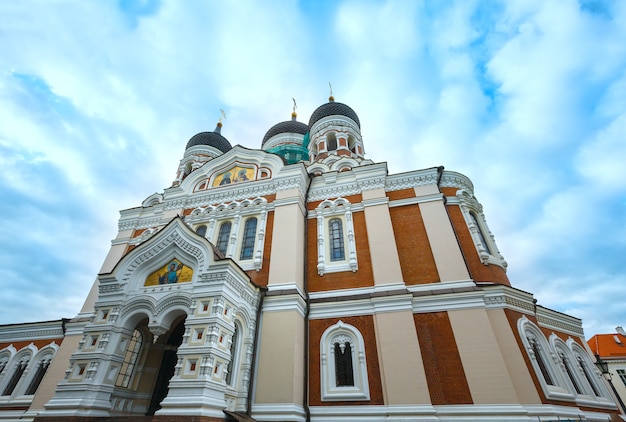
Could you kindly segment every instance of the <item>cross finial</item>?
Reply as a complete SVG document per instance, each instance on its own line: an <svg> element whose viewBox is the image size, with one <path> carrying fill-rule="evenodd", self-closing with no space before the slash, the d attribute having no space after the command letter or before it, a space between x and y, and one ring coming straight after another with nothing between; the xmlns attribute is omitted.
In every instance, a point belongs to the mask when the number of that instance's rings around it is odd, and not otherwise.
<svg viewBox="0 0 626 422"><path fill-rule="evenodd" d="M224 110L220 108L221 116L219 120L220 123L223 121L221 120L226 118L226 114Z"/></svg>
<svg viewBox="0 0 626 422"><path fill-rule="evenodd" d="M293 103L293 113L295 113L297 108L297 106L295 98L292 97Z"/></svg>
<svg viewBox="0 0 626 422"><path fill-rule="evenodd" d="M334 99L332 91L332 85L329 81L330 94L329 99L330 102L334 101Z"/></svg>

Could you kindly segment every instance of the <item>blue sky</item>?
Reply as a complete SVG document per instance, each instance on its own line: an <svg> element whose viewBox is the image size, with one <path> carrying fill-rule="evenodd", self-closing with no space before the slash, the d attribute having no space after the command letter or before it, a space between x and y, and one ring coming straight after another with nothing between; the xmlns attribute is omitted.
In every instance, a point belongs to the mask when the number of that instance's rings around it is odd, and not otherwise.
<svg viewBox="0 0 626 422"><path fill-rule="evenodd" d="M275 123L289 119L293 96L298 102L299 120L306 122L313 110L327 100L330 81L336 100L349 104L360 117L367 158L388 162L391 173L441 165L471 177L497 244L509 265L508 275L515 287L533 293L541 305L582 318L587 337L626 324L626 268L626 2L593 0L419 1L142 1L21 0L0 2L0 264L2 271L0 324L72 317L78 312L117 231L118 210L138 206L144 198L171 185L187 140L200 131L213 130L223 108L228 115L221 133L233 143L257 149L266 131Z"/></svg>

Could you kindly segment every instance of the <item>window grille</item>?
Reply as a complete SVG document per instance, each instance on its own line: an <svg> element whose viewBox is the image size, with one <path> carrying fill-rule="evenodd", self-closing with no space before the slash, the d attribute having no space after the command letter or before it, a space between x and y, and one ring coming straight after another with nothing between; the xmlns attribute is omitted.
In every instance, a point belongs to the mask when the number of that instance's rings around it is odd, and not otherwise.
<svg viewBox="0 0 626 422"><path fill-rule="evenodd" d="M228 244L232 223L230 222L224 222L220 227L216 246L219 251L224 255L226 255Z"/></svg>
<svg viewBox="0 0 626 422"><path fill-rule="evenodd" d="M253 256L255 239L257 224L257 217L252 217L247 220L244 227L244 233L241 250L240 256L240 260L244 260L251 259Z"/></svg>

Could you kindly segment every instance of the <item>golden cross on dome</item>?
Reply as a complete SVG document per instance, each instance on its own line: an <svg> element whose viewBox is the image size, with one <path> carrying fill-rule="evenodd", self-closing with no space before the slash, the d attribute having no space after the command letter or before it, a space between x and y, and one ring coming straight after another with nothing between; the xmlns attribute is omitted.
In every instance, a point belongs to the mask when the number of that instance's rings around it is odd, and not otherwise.
<svg viewBox="0 0 626 422"><path fill-rule="evenodd" d="M297 108L297 106L295 98L292 97L293 103L293 113L295 113Z"/></svg>
<svg viewBox="0 0 626 422"><path fill-rule="evenodd" d="M226 118L226 114L224 110L220 108L221 116L219 120L220 123L223 121L221 120Z"/></svg>

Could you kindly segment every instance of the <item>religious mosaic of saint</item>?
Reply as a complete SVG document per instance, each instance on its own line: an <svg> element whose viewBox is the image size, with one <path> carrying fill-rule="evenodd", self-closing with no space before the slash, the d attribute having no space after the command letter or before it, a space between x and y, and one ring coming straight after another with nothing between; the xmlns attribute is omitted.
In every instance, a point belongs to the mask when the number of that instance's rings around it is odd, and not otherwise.
<svg viewBox="0 0 626 422"><path fill-rule="evenodd" d="M233 183L237 183L254 179L254 168L245 168L236 166L231 169L215 177L213 184L213 186L219 186L228 185Z"/></svg>
<svg viewBox="0 0 626 422"><path fill-rule="evenodd" d="M192 281L193 270L189 267L185 265L179 260L175 258L148 276L144 285L147 286L181 283Z"/></svg>

